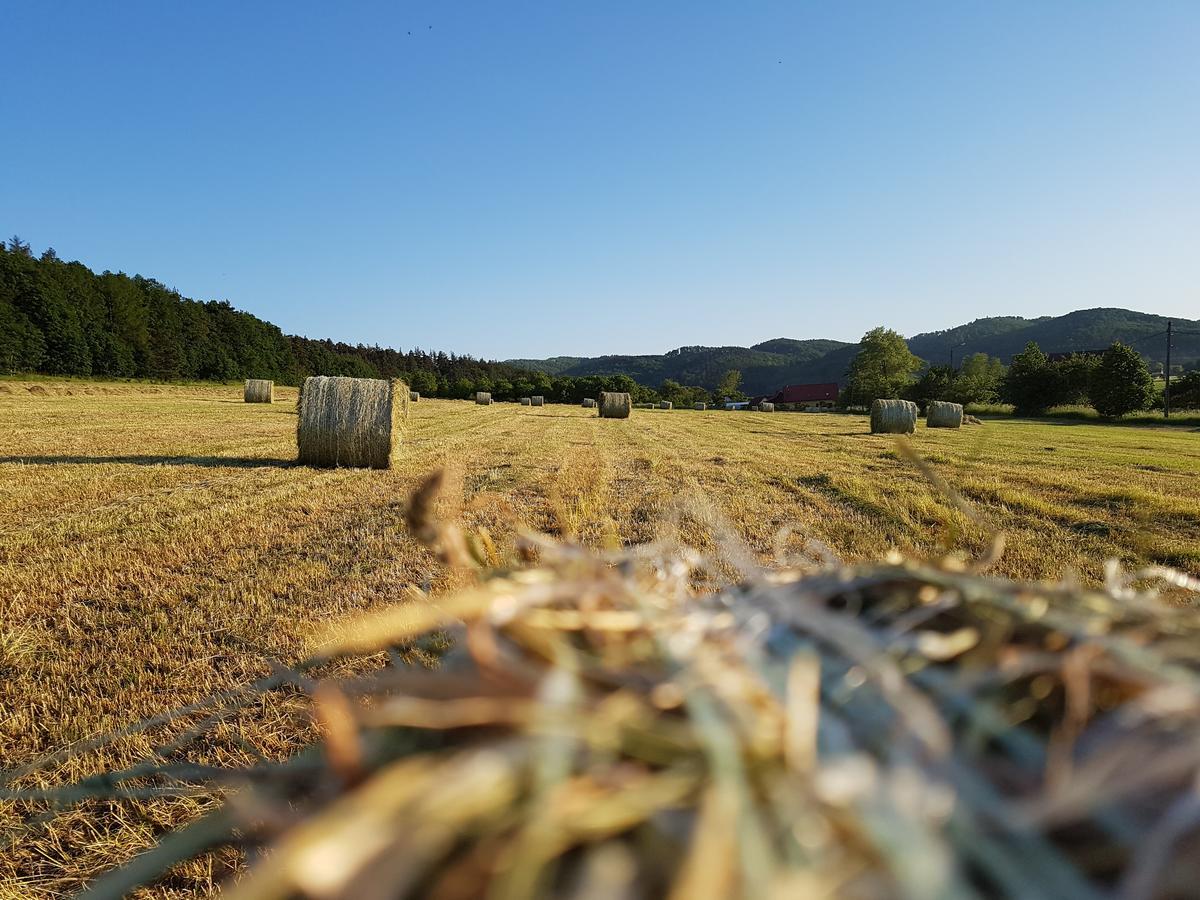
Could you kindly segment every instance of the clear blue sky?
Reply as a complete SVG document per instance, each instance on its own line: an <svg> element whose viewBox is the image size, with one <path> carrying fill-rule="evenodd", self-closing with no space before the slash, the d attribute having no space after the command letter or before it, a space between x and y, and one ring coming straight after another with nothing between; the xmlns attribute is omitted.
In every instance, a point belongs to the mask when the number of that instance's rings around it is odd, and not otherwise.
<svg viewBox="0 0 1200 900"><path fill-rule="evenodd" d="M94 267L152 275L196 299L222 298L302 335L505 357L664 351L683 344L747 344L777 336L854 338L880 322L909 334L997 314L1039 315L1103 305L1200 318L1200 2L674 2L219 3L5 3L1 14L5 86L0 102L0 229Z"/></svg>

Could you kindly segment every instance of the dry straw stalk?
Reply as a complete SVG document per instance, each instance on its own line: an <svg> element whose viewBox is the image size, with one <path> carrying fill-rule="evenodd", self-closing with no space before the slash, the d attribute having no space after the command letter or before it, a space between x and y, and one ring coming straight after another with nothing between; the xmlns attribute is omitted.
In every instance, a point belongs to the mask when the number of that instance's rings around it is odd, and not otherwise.
<svg viewBox="0 0 1200 900"><path fill-rule="evenodd" d="M1200 760L1200 616L1194 606L1167 606L1133 586L1160 577L1192 591L1200 584L1164 569L1127 578L1114 571L1105 591L985 578L956 563L903 562L747 572L740 584L698 594L694 575L719 563L687 548L649 547L597 556L530 534L523 549L542 561L536 570L479 572L461 531L427 520L437 495L425 482L410 506L410 528L443 559L484 577L456 596L405 601L333 634L323 657L385 658L395 647L448 647L434 672L400 658L377 674L337 682L292 670L266 690L311 691L324 738L320 751L239 771L190 771L160 760L60 790L54 808L137 785L247 784L242 796L93 886L97 900L123 896L188 857L219 843L270 843L225 895L231 898L477 897L926 897L1085 898L1193 896L1200 874L1195 787ZM214 725L236 718L226 704Z"/></svg>
<svg viewBox="0 0 1200 900"><path fill-rule="evenodd" d="M629 418L632 407L631 395L626 392L601 392L599 398L599 417L604 418Z"/></svg>
<svg viewBox="0 0 1200 900"><path fill-rule="evenodd" d="M960 428L964 422L963 408L961 404L935 400L930 402L927 409L927 428Z"/></svg>
<svg viewBox="0 0 1200 900"><path fill-rule="evenodd" d="M273 390L274 384L272 380L258 379L246 379L244 387L244 403L273 403Z"/></svg>
<svg viewBox="0 0 1200 900"><path fill-rule="evenodd" d="M871 433L910 434L914 432L918 413L917 405L911 401L895 399L876 399L872 403L870 410L870 425Z"/></svg>
<svg viewBox="0 0 1200 900"><path fill-rule="evenodd" d="M400 423L407 418L408 388L402 381L340 377L314 376L306 379L302 385L298 405L297 439L300 463L324 467L365 467L379 469L390 468L400 444Z"/></svg>

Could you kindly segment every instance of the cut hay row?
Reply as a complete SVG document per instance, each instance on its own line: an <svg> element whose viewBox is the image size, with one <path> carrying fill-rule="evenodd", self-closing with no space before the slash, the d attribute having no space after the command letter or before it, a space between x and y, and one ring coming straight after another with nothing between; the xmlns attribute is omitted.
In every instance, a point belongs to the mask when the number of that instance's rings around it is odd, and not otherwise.
<svg viewBox="0 0 1200 900"><path fill-rule="evenodd" d="M484 392L480 391L475 394L475 401L477 405L491 405L493 401L491 394L488 392Z"/></svg>
<svg viewBox="0 0 1200 900"><path fill-rule="evenodd" d="M926 424L928 428L960 428L964 420L963 408L961 404L935 400L929 402L926 417Z"/></svg>
<svg viewBox="0 0 1200 900"><path fill-rule="evenodd" d="M436 496L426 483L410 507L410 525L429 547L475 582L456 596L384 609L334 633L323 653L379 658L394 648L448 646L434 672L400 658L374 676L315 682L300 670L273 689L311 696L324 745L282 762L260 761L249 770L187 770L186 759L157 760L62 790L51 809L161 777L163 786L245 785L225 806L94 886L97 898L121 897L215 844L267 845L228 889L230 898L600 897L1167 898L1192 896L1200 877L1195 789L1200 735L1200 617L1194 607L1167 607L1115 572L1106 591L980 577L958 564L887 563L759 573L713 594L697 594L695 575L717 563L687 548L596 555L531 536L524 549L542 562L536 569L481 572L460 530L427 521Z"/></svg>
<svg viewBox="0 0 1200 900"><path fill-rule="evenodd" d="M544 406L544 396L533 396L530 398L531 402L531 406L540 407Z"/></svg>
<svg viewBox="0 0 1200 900"><path fill-rule="evenodd" d="M629 418L632 407L631 395L626 392L601 392L599 398L599 417L604 418Z"/></svg>
<svg viewBox="0 0 1200 900"><path fill-rule="evenodd" d="M273 394L274 384L273 380L257 379L246 379L244 387L244 403L273 403Z"/></svg>
<svg viewBox="0 0 1200 900"><path fill-rule="evenodd" d="M870 433L909 434L914 433L918 412L918 406L911 401L895 399L877 399L872 402L870 410Z"/></svg>
<svg viewBox="0 0 1200 900"><path fill-rule="evenodd" d="M408 389L402 381L338 377L315 376L306 378L301 388L298 404L297 440L300 463L323 467L366 467L378 469L390 468L400 443L399 424L407 415Z"/></svg>

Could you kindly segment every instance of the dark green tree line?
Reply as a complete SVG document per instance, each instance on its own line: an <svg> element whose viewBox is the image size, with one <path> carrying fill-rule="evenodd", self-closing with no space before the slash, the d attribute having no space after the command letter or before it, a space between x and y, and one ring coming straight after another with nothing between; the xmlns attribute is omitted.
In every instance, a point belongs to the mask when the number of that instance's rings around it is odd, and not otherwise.
<svg viewBox="0 0 1200 900"><path fill-rule="evenodd" d="M63 262L51 248L35 257L28 244L16 236L0 246L0 374L36 373L79 377L230 381L251 377L272 379L282 384L298 384L304 377L315 374L404 379L416 390L427 396L467 398L479 390L490 391L500 401L538 394L550 401L578 403L605 390L632 392L636 401L659 399L659 392L639 385L627 375L554 376L466 356L417 349L405 351L286 335L275 325L233 308L227 301L193 301L153 279L110 272L96 274L79 262Z"/></svg>

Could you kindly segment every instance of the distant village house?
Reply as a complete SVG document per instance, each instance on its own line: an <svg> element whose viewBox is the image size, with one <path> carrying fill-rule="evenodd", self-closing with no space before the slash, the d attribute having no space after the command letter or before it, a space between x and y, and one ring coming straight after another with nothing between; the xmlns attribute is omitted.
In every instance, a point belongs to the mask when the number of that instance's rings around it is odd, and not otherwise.
<svg viewBox="0 0 1200 900"><path fill-rule="evenodd" d="M836 383L788 385L773 395L762 399L776 404L777 408L784 408L796 410L813 411L832 409L836 406L839 388Z"/></svg>

